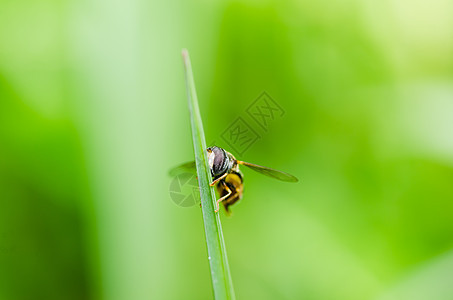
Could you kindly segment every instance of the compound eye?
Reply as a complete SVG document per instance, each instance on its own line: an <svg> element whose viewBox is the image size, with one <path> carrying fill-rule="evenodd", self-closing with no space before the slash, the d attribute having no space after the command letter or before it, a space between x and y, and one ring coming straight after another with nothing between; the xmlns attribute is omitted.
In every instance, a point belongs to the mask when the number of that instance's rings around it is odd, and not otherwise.
<svg viewBox="0 0 453 300"><path fill-rule="evenodd" d="M211 155L213 155L212 165L211 167L212 175L215 177L221 175L226 171L228 164L228 158L224 150L220 148L216 147L211 147L210 150L212 151Z"/></svg>

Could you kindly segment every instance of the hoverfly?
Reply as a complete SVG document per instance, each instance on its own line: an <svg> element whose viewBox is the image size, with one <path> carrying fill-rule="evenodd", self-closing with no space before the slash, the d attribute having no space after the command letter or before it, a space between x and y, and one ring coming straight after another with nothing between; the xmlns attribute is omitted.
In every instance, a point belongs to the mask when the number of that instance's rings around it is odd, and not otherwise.
<svg viewBox="0 0 453 300"><path fill-rule="evenodd" d="M239 165L247 166L253 170L265 175L282 181L291 182L295 182L299 181L296 177L287 173L270 168L238 160L230 153L219 147L214 146L207 148L207 154L208 162L213 180L210 184L212 186L217 185L216 188L220 196L220 197L216 202L216 208L215 212L219 212L219 203L223 203L226 213L230 214L229 207L241 199L243 194L243 175L239 169ZM170 175L174 176L179 173L184 172L196 173L196 165L194 161L192 162L186 163L170 170Z"/></svg>

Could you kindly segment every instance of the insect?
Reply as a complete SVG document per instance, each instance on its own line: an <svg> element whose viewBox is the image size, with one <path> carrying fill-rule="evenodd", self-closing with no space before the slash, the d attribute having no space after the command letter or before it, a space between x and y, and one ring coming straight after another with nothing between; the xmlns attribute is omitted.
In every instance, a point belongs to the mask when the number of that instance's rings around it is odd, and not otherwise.
<svg viewBox="0 0 453 300"><path fill-rule="evenodd" d="M215 212L218 212L220 208L219 203L223 203L226 213L230 213L229 207L241 199L243 194L243 175L239 169L239 165L243 165L257 172L282 181L291 182L295 182L299 181L296 177L290 174L270 168L238 160L230 153L219 147L214 146L207 148L207 156L209 166L213 180L210 184L211 186L215 185L220 197L216 202L216 207ZM184 172L196 173L196 165L194 161L192 162L186 163L170 170L170 175L174 176L179 173Z"/></svg>

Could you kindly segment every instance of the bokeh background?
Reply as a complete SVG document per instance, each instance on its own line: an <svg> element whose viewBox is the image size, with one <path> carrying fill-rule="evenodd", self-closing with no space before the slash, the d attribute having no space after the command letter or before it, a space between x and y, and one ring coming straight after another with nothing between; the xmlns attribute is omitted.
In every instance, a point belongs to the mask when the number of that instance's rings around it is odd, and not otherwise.
<svg viewBox="0 0 453 300"><path fill-rule="evenodd" d="M232 208L233 217L221 217L237 299L453 299L453 2L448 0L347 1L141 1L112 1L0 0L0 299L211 299L212 293L201 213L198 206L187 208L176 205L169 196L169 168L194 158L180 50L185 47L190 51L207 141L229 149L220 135L239 116L255 128L260 138L239 158L294 173L301 181L297 184L283 184L245 169L245 198ZM264 90L287 112L263 130L246 115L246 109Z"/></svg>

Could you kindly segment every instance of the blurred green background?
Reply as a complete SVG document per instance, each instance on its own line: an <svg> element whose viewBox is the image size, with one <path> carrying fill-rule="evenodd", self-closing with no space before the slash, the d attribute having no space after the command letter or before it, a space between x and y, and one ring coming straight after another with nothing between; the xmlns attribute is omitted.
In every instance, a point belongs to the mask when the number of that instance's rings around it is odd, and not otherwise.
<svg viewBox="0 0 453 300"><path fill-rule="evenodd" d="M244 200L232 207L233 217L222 216L224 233L237 299L453 299L453 2L448 0L350 1L112 1L0 0L0 299L210 299L212 294L200 207L182 208L170 200L168 168L194 158L180 48L189 48L207 140L229 149L220 135L238 117L243 117L262 137L239 158L283 170L299 176L299 184L285 184L246 170ZM247 116L246 109L264 90L287 112L263 130Z"/></svg>

